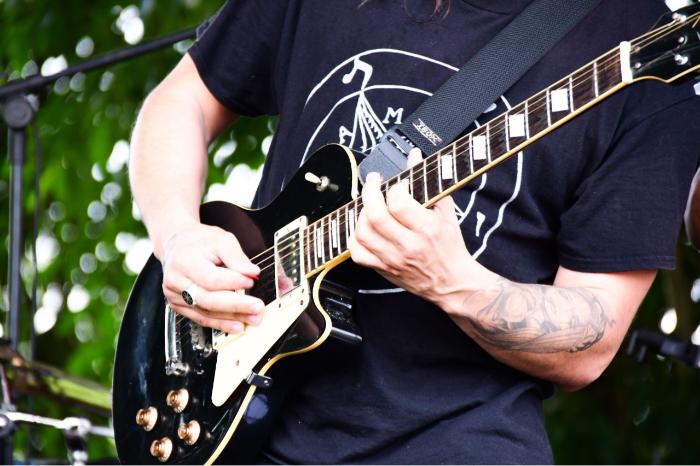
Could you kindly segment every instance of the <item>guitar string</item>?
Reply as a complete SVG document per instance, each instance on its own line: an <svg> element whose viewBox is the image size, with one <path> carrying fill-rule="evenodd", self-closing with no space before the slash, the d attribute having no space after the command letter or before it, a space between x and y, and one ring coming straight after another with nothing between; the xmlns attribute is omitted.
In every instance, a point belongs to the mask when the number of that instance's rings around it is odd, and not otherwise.
<svg viewBox="0 0 700 466"><path fill-rule="evenodd" d="M532 102L533 106L528 109L528 115L532 114L538 111L543 107L547 97L547 93L550 89L559 87L561 88L570 87L566 85L571 77L572 81L571 87L574 88L588 82L595 77L591 77L593 70L589 64L583 67L541 92L542 96L538 97ZM443 153L443 150L439 151L425 159L424 163L426 167L424 178L424 184L426 176L439 169L438 157L442 155L447 155L451 157L457 157L467 154L468 151L457 151L464 148L468 143L468 136L474 136L474 131L468 135L445 148L448 154ZM346 226L344 215L340 216L340 209L336 211L323 217L309 226L305 231L307 238L310 233L310 227L314 227L316 230L321 229L321 233L323 246L323 254L325 259L326 246L327 232L333 234L324 224L333 222L333 216L335 215L339 230ZM523 102L493 120L482 127L484 131L483 135L486 135L486 126L490 126L494 121L499 121L503 120L504 122L498 125L499 129L493 132L489 132L489 137L495 137L506 131L505 124L505 118L508 113L517 113L517 109L526 103ZM597 60L603 68L611 64L616 65L619 61L618 49L615 49L601 56L601 59ZM387 193L391 186L392 186L400 181L404 173L384 183L381 188L383 195ZM427 179L429 191L436 187L438 195L445 190L440 190L440 186L434 186L441 181L448 181L446 180L435 180L435 178ZM274 255L268 255L258 263L262 265L268 259L274 259ZM330 259L334 258L333 248L332 244L327 252ZM413 182L415 182L413 175L409 174L402 179L409 179ZM295 243L279 251L285 252L290 248L296 247ZM356 202L357 212L359 212L361 205L361 202ZM616 54L611 57L601 60L604 57L611 54ZM298 252L299 248L293 250L291 254ZM281 257L280 260L284 260L289 254ZM577 73L582 73L574 79L573 77ZM528 105L532 99L528 99L527 101ZM341 249L337 245L334 249ZM272 250L266 250L263 254L270 251ZM448 188L457 183L449 183L452 184ZM676 25L675 30L680 27ZM700 16L700 12L698 14L694 16ZM434 168L427 170L431 166ZM339 255L335 253L335 258ZM454 155L450 153L454 151ZM671 27L668 29L675 29Z"/></svg>
<svg viewBox="0 0 700 466"><path fill-rule="evenodd" d="M318 220L307 227L307 237L310 232L311 228L320 229L322 230L322 236L326 236L326 231L327 229L324 225L335 215L338 220L339 217L339 226L344 226L345 224L344 216L339 216L339 210L336 211ZM575 88L581 85L589 82L593 79L591 76L593 69L587 69L584 67L571 74L573 75L580 72L584 72L571 82L576 83L571 86ZM539 92L544 95L535 98L535 100L531 102L532 98L527 101L527 102L532 104L528 110L528 114L533 114L543 108L546 97L546 90ZM438 170L435 156L444 155L441 150L425 159L426 167L435 165L435 168L426 171L424 176L431 174L435 171ZM467 135L449 146L448 151L452 152L451 147L456 144L456 150L464 148L468 143L469 135ZM268 255L264 257L256 264L261 266L268 260L274 260L274 255ZM523 102L499 117L495 118L489 124L504 117L507 113L511 113L519 107L525 103ZM383 184L382 189L384 195L392 185L392 179ZM568 85L568 77L549 87L554 87ZM601 62L601 67L617 60L618 56L616 56ZM505 128L490 133L490 136L497 136L506 131ZM250 260L254 260L272 250L269 249ZM290 248L296 245L291 245L278 251L284 253ZM455 154L458 157L465 154L467 152L461 151ZM601 57L617 52L614 50ZM428 183L432 182L437 183L434 179L429 179ZM284 260L288 255L280 257L280 260ZM296 249L289 254L297 253L298 249ZM272 265L263 266L264 269ZM485 128L488 124L481 127L481 128ZM408 179L410 175L403 178ZM323 242L325 246L326 237ZM499 126L505 127L504 124ZM397 182L400 177L397 177ZM438 194L441 192L438 189ZM329 254L330 257L333 254ZM451 152L449 155L452 156Z"/></svg>
<svg viewBox="0 0 700 466"><path fill-rule="evenodd" d="M535 96L535 100L531 102L532 98L527 101L530 106L527 113L530 115L540 110L544 107L547 97L547 93L551 88L562 87L560 88L569 87L569 78L573 79L570 87L575 88L592 80L593 69L590 64L581 68L570 75L540 92L541 96ZM332 222L334 214L339 223L339 230L346 225L344 217L340 215L340 209L323 217L309 226L305 231L307 239L311 231L312 226L316 231L321 228L321 233L325 259L327 233L328 229L325 224ZM426 168L424 178L439 169L438 164L438 157L445 154L441 151L439 151L425 159ZM617 64L619 60L618 48L613 50L599 57L600 65L603 68L611 64ZM458 157L467 153L467 151L456 152L466 146L470 135L474 136L473 132L450 145L445 149L452 153L451 147L455 146L455 155ZM257 264L263 269L273 266L272 265L262 266L267 260L275 260L274 254L270 255L272 249L268 249L254 258L255 259L266 254ZM494 121L504 119L508 113L517 113L517 109L525 104L524 102L517 105L512 109L483 126L485 135L487 125L491 125ZM434 186L440 182L434 178L427 179L428 185L428 190L432 192L432 188L437 187L437 195L443 191L438 186ZM496 137L505 131L505 123L499 125L502 129L489 133L489 137ZM382 191L385 195L389 188L394 184L391 179L382 185ZM290 255L298 252L300 248L296 248L291 253L281 256L279 260L284 260ZM297 244L293 244L278 251L284 253L290 248L295 248ZM334 255L332 251L334 249L331 245L328 256L332 259ZM357 203L357 210L359 213L359 207L363 204ZM396 182L401 179L400 175L395 178ZM411 178L414 182L413 178L409 175L403 178L405 179ZM574 79L573 77L577 73L582 73ZM614 53L613 57L603 58ZM434 167L429 170L426 167Z"/></svg>
<svg viewBox="0 0 700 466"><path fill-rule="evenodd" d="M430 193L431 188L437 188L437 194L432 197L437 197L442 191L438 185L442 180L438 180L433 177L426 180L427 175L434 172L439 169L439 165L438 161L440 156L445 155L456 157L467 154L468 150L457 153L457 150L463 148L469 143L467 139L480 129L484 127L484 135L486 135L486 128L493 122L498 120L503 116L504 123L500 125L502 128L495 131L493 133L489 132L489 137L497 136L506 131L505 126L505 121L506 115L526 103L530 104L532 98L517 105L503 114L495 118L480 128L472 132L444 149L448 152L454 152L454 154L443 154L442 149L424 159L425 168L423 182L426 190ZM589 64L570 74L570 75L555 83L539 93L544 95L540 97L532 96L536 98L532 103L536 105L541 104L546 100L548 91L559 86L567 86L569 79L572 79L571 87L577 87L588 82L596 77L590 77L594 68L586 69L591 65ZM672 23L642 36L630 43L641 49L648 46L656 40L667 35L684 26L684 23ZM332 234L330 228L324 228L324 222L327 218L331 220L335 213L338 224L338 230L346 226L345 217L340 215L340 209L347 208L348 204L315 222L305 229L306 235L302 234L301 241L306 237L306 244L310 243L309 237L310 231L310 227L313 226L318 230L320 224L322 237L326 235L326 229ZM606 66L619 60L619 48L616 48L605 54L601 55L595 62L600 62L600 66ZM251 262L263 256L258 264L261 265L268 260L274 260L274 248L270 248L251 259ZM381 190L385 195L392 185L392 181L397 180L394 184L398 183L405 171L400 174L393 178L382 184ZM540 105L528 109L527 113L529 115L541 109L545 105ZM358 214L363 204L360 196L355 202L356 208ZM291 252L279 258L282 261L292 254L297 252L302 248L296 248ZM262 291L271 288L274 283L270 282L270 284L262 286ZM279 250L285 252L290 248L294 248L296 243ZM686 21L700 16L700 12L688 17ZM329 259L333 259L332 244L329 251ZM410 174L402 179L410 179L412 182L416 182ZM322 240L324 252L323 253L325 259L325 244L327 237ZM273 265L261 267L261 271L267 269ZM574 79L573 76L580 72L584 73ZM616 54L604 60L603 58L612 54ZM428 166L436 166L428 171ZM699 47L694 46L687 49L688 50ZM261 291L261 287L258 287L257 291ZM335 248L340 249L340 244ZM648 43L642 43L645 39ZM300 260L306 260L303 256ZM334 255L336 257L342 253ZM424 184L427 180L427 185ZM427 199L426 202L431 202Z"/></svg>
<svg viewBox="0 0 700 466"><path fill-rule="evenodd" d="M670 23L647 33L632 41L630 43L641 48L647 47L651 43L659 39L659 35L664 34L660 37L665 37L665 36L684 26L686 22L700 16L700 11L688 17L685 22L681 23L676 22ZM606 65L619 59L619 47L600 56L595 62L601 61L601 65ZM586 69L587 65L578 70L542 91L539 93L545 93L545 96L533 102L538 103L546 99L546 91L560 85L565 85L569 78L579 72ZM270 250L267 250L250 259L252 261ZM594 78L586 78L585 80L576 84L577 86ZM611 57L603 61L600 59L612 54L616 54ZM533 109L533 111L540 110L542 106ZM492 134L497 135L505 129ZM262 259L261 263L265 260L270 259L267 257ZM587 75L593 70L586 71ZM516 105L516 107L525 104L523 103ZM430 156L435 155L442 151L440 151ZM501 117L500 116L494 119L495 120ZM646 39L647 43L643 44ZM530 99L527 100L528 104ZM458 143L459 141L452 144Z"/></svg>
<svg viewBox="0 0 700 466"><path fill-rule="evenodd" d="M583 84L590 82L593 78L590 76L594 69L586 70L585 67L571 74L571 76L581 71L586 71L582 75L577 77L573 82L576 83L571 87L575 88ZM540 94L545 93L542 97L538 97L531 103L532 105L528 110L528 114L532 114L544 107L544 102L546 101L546 90L542 90ZM335 211L311 224L307 229L314 227L317 229L321 229L321 222L329 223L326 220L335 214L337 218L339 211ZM468 144L469 135L455 142L448 147L451 147L457 143L456 149L460 149L464 147ZM524 102L517 105L507 112L494 119L493 121L497 120L509 113L511 113L519 107L524 105ZM424 159L431 165L434 160L430 159L437 155L443 155L441 150ZM549 87L562 86L568 84L568 77L556 83ZM256 265L261 266L265 261L274 259L274 256L267 255L267 257L263 257ZM495 131L489 134L491 136L497 136L504 132L505 128L504 129ZM391 184L391 179L382 188L383 192L386 193ZM271 250L269 249L264 251L250 260L253 261ZM603 62L601 66L614 61L618 57L613 57ZM291 245L279 250L279 252L287 252L288 247L294 247ZM439 168L435 168L426 172L426 176ZM455 155L459 156L465 154L465 152L460 152ZM339 223L344 224L344 219L341 219ZM282 260L287 257L283 255L280 259ZM485 128L488 124L481 126L481 128ZM326 228L324 227L324 232L322 233L325 237L325 232ZM615 52L614 50L608 53L609 54ZM531 98L526 102L530 103ZM448 149L449 152L452 152L452 149ZM541 102L543 105L538 106ZM294 254L297 250L292 251ZM403 178L407 179L408 177Z"/></svg>

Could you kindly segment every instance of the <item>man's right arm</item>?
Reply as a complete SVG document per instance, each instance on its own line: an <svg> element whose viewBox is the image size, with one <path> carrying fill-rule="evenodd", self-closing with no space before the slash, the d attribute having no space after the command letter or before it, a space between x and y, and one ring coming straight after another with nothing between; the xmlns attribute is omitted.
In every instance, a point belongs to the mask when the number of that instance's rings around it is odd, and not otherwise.
<svg viewBox="0 0 700 466"><path fill-rule="evenodd" d="M700 169L696 173L692 183L684 217L686 232L689 240L695 248L700 249Z"/></svg>
<svg viewBox="0 0 700 466"><path fill-rule="evenodd" d="M163 264L164 276L163 291L172 309L200 324L233 333L242 332L244 324L259 324L264 305L258 298L237 294L232 290L253 287L251 276L259 275L259 268L250 262L241 250L234 236L216 227L201 225L199 217L199 207L204 191L208 167L207 147L213 139L234 121L237 116L220 104L202 81L192 59L186 55L170 74L147 98L139 115L133 132L129 167L132 191L152 241L155 255ZM186 305L180 293L193 283L198 285L196 309Z"/></svg>

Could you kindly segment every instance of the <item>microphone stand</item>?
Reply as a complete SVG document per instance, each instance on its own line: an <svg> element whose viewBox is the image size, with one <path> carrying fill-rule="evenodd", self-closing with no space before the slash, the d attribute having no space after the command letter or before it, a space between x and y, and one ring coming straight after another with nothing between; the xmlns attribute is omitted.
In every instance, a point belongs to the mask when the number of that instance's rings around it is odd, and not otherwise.
<svg viewBox="0 0 700 466"><path fill-rule="evenodd" d="M0 105L3 119L8 128L8 161L11 167L10 201L8 293L9 309L6 325L11 348L17 351L20 335L19 321L21 302L21 284L20 265L23 248L22 227L23 184L23 170L26 160L27 127L34 119L35 111L26 99L27 95L40 92L44 88L65 76L71 76L80 72L87 72L146 54L196 36L196 28L192 28L136 45L114 51L77 64L50 76L34 75L25 79L15 80L0 87ZM4 441L4 455L0 452L0 460L4 460L4 464L12 464L12 439L10 435Z"/></svg>

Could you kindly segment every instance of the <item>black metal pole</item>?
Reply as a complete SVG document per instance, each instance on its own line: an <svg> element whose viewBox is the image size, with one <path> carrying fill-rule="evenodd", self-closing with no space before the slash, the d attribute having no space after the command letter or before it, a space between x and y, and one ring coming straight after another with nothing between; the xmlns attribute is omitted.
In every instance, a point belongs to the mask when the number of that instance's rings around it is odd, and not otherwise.
<svg viewBox="0 0 700 466"><path fill-rule="evenodd" d="M12 100L3 106L3 117L9 128L8 133L8 161L11 167L10 208L10 242L8 279L9 285L9 310L7 324L11 347L17 350L19 341L19 313L21 306L21 281L20 266L23 248L22 221L23 193L23 168L26 161L26 130L33 118L35 112L23 96Z"/></svg>
<svg viewBox="0 0 700 466"><path fill-rule="evenodd" d="M71 76L77 73L90 71L146 54L196 36L196 28L190 29L152 40L139 45L129 47L105 54L80 63L50 76L34 75L28 78L10 82L0 87L0 103L13 97L25 95L39 91L50 84L65 76Z"/></svg>
<svg viewBox="0 0 700 466"><path fill-rule="evenodd" d="M13 349L18 349L19 333L19 310L21 306L21 284L20 265L22 248L22 217L23 195L23 167L27 157L24 151L26 139L26 129L17 129L9 128L9 162L11 166L11 176L10 207L11 211L10 222L11 232L10 236L9 287L9 310L8 335Z"/></svg>
<svg viewBox="0 0 700 466"><path fill-rule="evenodd" d="M50 76L35 75L25 79L13 81L0 87L0 101L3 118L8 127L8 161L11 166L10 211L10 242L8 279L9 309L6 326L9 336L11 349L18 349L20 335L21 281L20 267L23 250L22 219L23 197L23 168L26 161L26 151L27 127L34 119L34 111L25 98L28 94L40 92L45 86L53 83L62 77L99 68L152 52L196 36L196 29L193 28L135 46L129 47L88 60ZM12 432L8 432L0 440L0 460L4 464L13 464L13 450L14 440ZM4 400L7 404L11 400Z"/></svg>

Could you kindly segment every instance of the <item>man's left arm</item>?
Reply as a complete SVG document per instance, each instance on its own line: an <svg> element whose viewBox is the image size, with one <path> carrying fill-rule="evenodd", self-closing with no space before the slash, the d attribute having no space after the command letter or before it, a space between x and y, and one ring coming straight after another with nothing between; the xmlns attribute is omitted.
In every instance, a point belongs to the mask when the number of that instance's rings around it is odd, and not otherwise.
<svg viewBox="0 0 700 466"><path fill-rule="evenodd" d="M552 285L527 284L515 283L490 271L473 259L466 248L451 197L445 197L430 209L424 209L410 196L406 184L391 187L385 201L380 189L381 182L378 176L370 175L362 193L364 207L350 245L353 260L359 264L373 268L393 283L437 305L447 313L456 324L496 359L522 372L554 382L566 390L576 390L595 380L609 364L620 346L637 309L656 275L654 270L613 273L582 273L560 267ZM408 164L420 161L420 153L412 152Z"/></svg>

